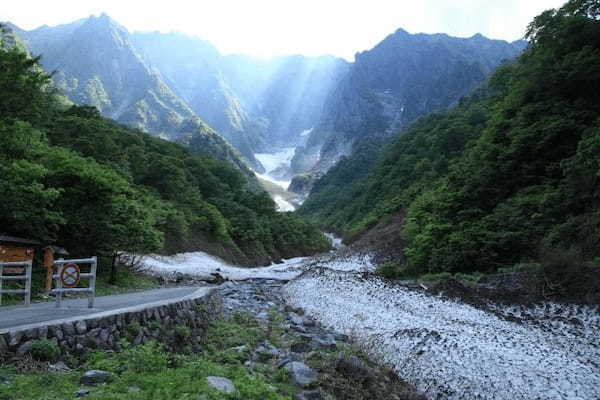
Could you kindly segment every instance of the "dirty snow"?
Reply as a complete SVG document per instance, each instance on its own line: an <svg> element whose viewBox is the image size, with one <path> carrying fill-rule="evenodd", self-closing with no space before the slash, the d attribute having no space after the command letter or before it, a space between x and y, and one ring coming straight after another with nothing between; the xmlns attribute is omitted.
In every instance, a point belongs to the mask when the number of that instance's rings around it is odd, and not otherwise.
<svg viewBox="0 0 600 400"><path fill-rule="evenodd" d="M353 271L371 271L374 267L368 255L350 255L345 257L332 254L328 254L317 257L301 257L285 260L281 263L265 267L249 268L234 266L217 257L201 252L192 252L168 256L164 256L152 254L143 256L137 265L147 273L158 276L172 276L178 274L183 274L199 278L210 278L212 273L218 272L225 278L233 280L258 279L290 280L313 268L317 263L326 262L331 269L339 271L348 271L349 267Z"/></svg>
<svg viewBox="0 0 600 400"><path fill-rule="evenodd" d="M399 286L390 286L377 279L366 279L359 273L343 273L317 268L288 283L284 288L284 296L292 306L301 307L321 322L341 332L353 335L368 349L396 368L400 376L417 386L420 391L434 399L600 399L600 317L596 310L584 307L568 307L545 303L534 309L497 307L498 316L461 303L446 300ZM502 315L515 317L522 322L508 322ZM345 268L350 271L358 266L352 265ZM326 262L321 267L330 267Z"/></svg>
<svg viewBox="0 0 600 400"><path fill-rule="evenodd" d="M282 196L278 195L274 195L273 198L280 212L290 212L295 210L295 206L291 203L284 199Z"/></svg>

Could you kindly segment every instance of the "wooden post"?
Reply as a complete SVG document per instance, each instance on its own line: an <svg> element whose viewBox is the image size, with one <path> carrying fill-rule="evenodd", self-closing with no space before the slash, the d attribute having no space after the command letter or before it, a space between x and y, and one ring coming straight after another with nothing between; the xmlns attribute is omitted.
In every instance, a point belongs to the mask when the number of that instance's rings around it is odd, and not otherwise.
<svg viewBox="0 0 600 400"><path fill-rule="evenodd" d="M45 247L44 250L44 259L43 263L46 270L45 292L49 293L52 289L53 272L54 266L54 250L50 247Z"/></svg>

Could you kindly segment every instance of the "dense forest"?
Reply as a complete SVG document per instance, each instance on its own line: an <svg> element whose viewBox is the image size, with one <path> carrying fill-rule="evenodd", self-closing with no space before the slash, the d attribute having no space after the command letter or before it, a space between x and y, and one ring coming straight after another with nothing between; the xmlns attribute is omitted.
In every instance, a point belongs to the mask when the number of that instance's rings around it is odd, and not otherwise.
<svg viewBox="0 0 600 400"><path fill-rule="evenodd" d="M399 215L403 221L402 237L406 244L402 266L413 273L493 271L516 263L538 261L549 253L559 251L582 260L591 260L600 256L600 10L598 1L572 0L560 9L544 12L529 25L527 36L530 46L520 58L499 68L486 85L462 100L455 108L424 117L401 132L383 152L374 149L344 160L316 183L310 197L298 212L343 234L348 242L354 241L377 224Z"/></svg>
<svg viewBox="0 0 600 400"><path fill-rule="evenodd" d="M309 254L329 248L327 240L315 227L288 213L279 213L267 193L258 188L257 182L229 163L197 154L181 146L123 126L102 117L95 107L69 106L39 66L39 58L32 58L15 46L3 45L0 54L0 232L63 245L74 255L91 255L110 256L116 251L173 253L180 251L203 250L243 265L264 264L284 258ZM195 140L196 150L201 151L201 142Z"/></svg>

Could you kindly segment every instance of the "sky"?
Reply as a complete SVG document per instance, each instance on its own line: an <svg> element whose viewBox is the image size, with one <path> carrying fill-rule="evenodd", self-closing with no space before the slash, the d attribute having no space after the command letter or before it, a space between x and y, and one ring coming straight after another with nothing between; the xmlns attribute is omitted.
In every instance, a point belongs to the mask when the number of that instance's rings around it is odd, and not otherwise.
<svg viewBox="0 0 600 400"><path fill-rule="evenodd" d="M490 38L513 41L522 38L529 22L542 11L561 6L566 0L262 0L33 0L29 1L6 1L0 8L0 21L9 21L25 29L32 29L45 24L52 26L105 12L131 31L144 31L181 32L210 41L224 54L239 53L260 57L288 54L320 55L330 54L352 60L355 53L369 49L400 27L411 33L446 33L453 36L468 37L480 33Z"/></svg>

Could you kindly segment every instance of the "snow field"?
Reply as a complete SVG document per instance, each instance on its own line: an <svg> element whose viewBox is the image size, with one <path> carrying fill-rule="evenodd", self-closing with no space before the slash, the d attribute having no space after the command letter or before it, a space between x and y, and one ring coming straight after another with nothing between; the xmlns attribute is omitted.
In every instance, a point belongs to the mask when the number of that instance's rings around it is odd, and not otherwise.
<svg viewBox="0 0 600 400"><path fill-rule="evenodd" d="M500 316L480 310L465 304L427 295L399 286L390 286L379 280L365 279L358 273L342 273L329 270L324 263L324 269L316 269L301 276L284 287L284 296L291 305L302 308L326 325L355 337L368 349L394 367L401 377L416 385L419 390L435 399L600 399L600 317L596 311L585 307L562 307L550 304L533 309L523 322L509 322L500 315L518 316L526 311L517 308L496 310Z"/></svg>

